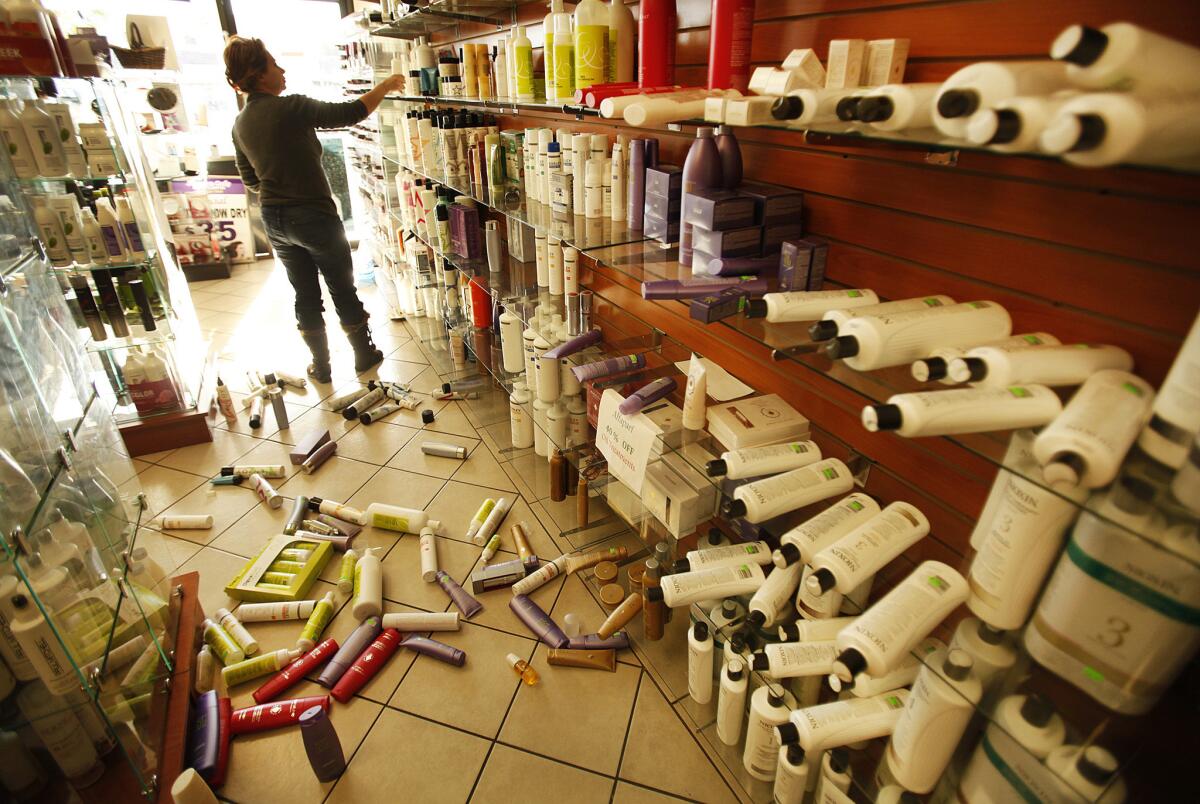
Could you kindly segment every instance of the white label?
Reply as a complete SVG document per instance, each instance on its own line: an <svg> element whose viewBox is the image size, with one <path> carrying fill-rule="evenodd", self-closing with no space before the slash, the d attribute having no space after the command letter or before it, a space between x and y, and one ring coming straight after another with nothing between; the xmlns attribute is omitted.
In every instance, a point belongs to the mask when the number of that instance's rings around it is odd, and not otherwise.
<svg viewBox="0 0 1200 804"><path fill-rule="evenodd" d="M614 389L606 389L602 395L597 423L596 446L607 460L610 473L639 495L644 482L647 464L654 445L656 428L640 412L627 416L619 412L618 407L624 399Z"/></svg>

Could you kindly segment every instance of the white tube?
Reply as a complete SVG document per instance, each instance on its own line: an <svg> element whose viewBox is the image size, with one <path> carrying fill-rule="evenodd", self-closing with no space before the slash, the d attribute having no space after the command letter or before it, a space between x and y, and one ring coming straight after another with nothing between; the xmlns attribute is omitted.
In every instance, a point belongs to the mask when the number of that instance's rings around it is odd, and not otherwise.
<svg viewBox="0 0 1200 804"><path fill-rule="evenodd" d="M787 605L793 596L800 581L803 565L795 564L784 568L772 567L763 584L755 591L748 604L747 622L755 627L766 628L774 626L779 615L787 609Z"/></svg>
<svg viewBox="0 0 1200 804"><path fill-rule="evenodd" d="M841 652L833 670L842 679L847 681L864 671L878 677L891 670L919 642L968 597L968 582L953 567L937 561L924 561L906 578L838 634L836 641Z"/></svg>
<svg viewBox="0 0 1200 804"><path fill-rule="evenodd" d="M436 541L436 536L432 528L427 525L420 531L420 554L421 576L424 581L430 583L435 582L438 569L438 559Z"/></svg>
<svg viewBox="0 0 1200 804"><path fill-rule="evenodd" d="M722 505L722 513L727 516L744 518L754 524L853 489L854 479L849 469L840 459L830 458L812 464L808 466L738 487L734 492L733 497Z"/></svg>
<svg viewBox="0 0 1200 804"><path fill-rule="evenodd" d="M979 387L995 388L1028 383L1036 383L1051 386L1080 385L1096 372L1107 369L1132 370L1134 358L1126 351L1116 346L1087 344L1031 345L1022 346L985 346L972 348L961 358L951 361L949 372L952 379Z"/></svg>
<svg viewBox="0 0 1200 804"><path fill-rule="evenodd" d="M682 414L682 425L685 429L695 431L703 430L706 423L707 371L702 359L693 353L689 365Z"/></svg>
<svg viewBox="0 0 1200 804"><path fill-rule="evenodd" d="M879 315L924 309L930 307L938 307L956 304L952 298L944 295L933 295L892 301L858 307L843 307L826 310L809 330L810 336L815 340L827 340L836 336L842 324L849 319L867 315Z"/></svg>
<svg viewBox="0 0 1200 804"><path fill-rule="evenodd" d="M707 462L706 473L711 477L723 476L732 479L766 476L803 467L820 460L822 456L819 446L813 441L798 441L761 447L750 447L724 452L719 459Z"/></svg>
<svg viewBox="0 0 1200 804"><path fill-rule="evenodd" d="M1057 418L1037 436L1033 448L1034 457L1043 468L1043 478L1054 487L1070 488L1081 485L1087 488L1099 488L1112 482L1128 450L1148 418L1154 397L1153 387L1140 378L1125 371L1105 370L1096 373L1083 384Z"/></svg>
<svg viewBox="0 0 1200 804"><path fill-rule="evenodd" d="M640 99L626 106L623 113L626 123L638 127L663 125L670 122L703 117L707 97L722 96L732 98L742 97L737 90L727 90L699 90L704 94L688 97L685 93L642 96L631 96ZM602 102L602 105L616 98L611 98Z"/></svg>
<svg viewBox="0 0 1200 804"><path fill-rule="evenodd" d="M545 564L537 570L516 583L511 588L514 595L527 595L559 575L563 572L566 564L567 556L563 555Z"/></svg>
<svg viewBox="0 0 1200 804"><path fill-rule="evenodd" d="M916 83L912 84L889 84L871 89L858 106L859 119L868 122L873 128L888 131L933 127L933 101L941 85L936 83Z"/></svg>
<svg viewBox="0 0 1200 804"><path fill-rule="evenodd" d="M793 291L764 294L761 301L753 300L748 304L748 316L765 315L766 320L771 323L806 321L814 320L823 313L831 309L848 309L878 304L879 300L874 291L867 289L852 289L848 290Z"/></svg>
<svg viewBox="0 0 1200 804"><path fill-rule="evenodd" d="M1062 411L1061 401L1051 389L1039 384L996 389L968 388L894 395L883 405L868 405L862 411L862 423L869 432L892 431L906 437L947 435L1037 427L1053 421Z"/></svg>
<svg viewBox="0 0 1200 804"><path fill-rule="evenodd" d="M619 96L604 99L601 103L599 109L601 117L608 119L622 116L626 109L638 103L642 103L657 98L663 98L673 101L683 101L710 97L740 97L740 93L725 94L720 92L714 92L710 94L710 90L699 88L683 89L673 92L647 95L643 94Z"/></svg>
<svg viewBox="0 0 1200 804"><path fill-rule="evenodd" d="M1043 131L1038 143L1045 152L1059 155L1072 164L1090 167L1108 166L1124 162L1171 167L1185 166L1192 163L1200 152L1200 101L1193 99L1166 98L1144 99L1120 93L1096 93L1082 95L1064 104Z"/></svg>
<svg viewBox="0 0 1200 804"><path fill-rule="evenodd" d="M772 109L772 115L776 120L784 123L790 128L806 128L814 123L838 121L836 110L839 102L844 98L864 92L860 87L849 88L801 89L789 93L784 97L777 100Z"/></svg>
<svg viewBox="0 0 1200 804"><path fill-rule="evenodd" d="M706 623L696 622L688 632L688 690L690 698L697 704L707 704L711 699L712 691L714 643Z"/></svg>
<svg viewBox="0 0 1200 804"><path fill-rule="evenodd" d="M812 560L813 571L806 581L809 593L818 596L834 588L843 595L847 595L889 562L930 532L929 521L921 511L909 503L898 501L888 505L880 514L821 550Z"/></svg>
<svg viewBox="0 0 1200 804"><path fill-rule="evenodd" d="M386 613L381 616L382 628L394 628L403 632L448 631L460 631L459 611L448 612L416 612Z"/></svg>
<svg viewBox="0 0 1200 804"><path fill-rule="evenodd" d="M765 577L759 565L750 562L736 566L722 566L700 571L672 574L662 579L658 589L651 587L645 590L647 600L654 602L661 601L673 609L700 601L752 593L764 582Z"/></svg>
<svg viewBox="0 0 1200 804"><path fill-rule="evenodd" d="M499 526L509 510L511 503L507 498L499 498L487 518L472 539L476 545L485 545Z"/></svg>
<svg viewBox="0 0 1200 804"><path fill-rule="evenodd" d="M854 620L854 616L844 616L818 620L808 620L802 619L794 622L781 625L778 630L780 639L786 642L804 642L833 640L837 634Z"/></svg>
<svg viewBox="0 0 1200 804"><path fill-rule="evenodd" d="M740 657L732 657L725 662L721 673L716 718L716 729L718 737L725 745L738 745L745 711L745 702L748 685L745 661Z"/></svg>
<svg viewBox="0 0 1200 804"><path fill-rule="evenodd" d="M299 620L307 619L318 601L310 600L299 601L270 603L244 603L238 607L237 612L238 619L242 622L265 622Z"/></svg>
<svg viewBox="0 0 1200 804"><path fill-rule="evenodd" d="M1183 93L1200 91L1200 49L1180 41L1127 22L1114 22L1098 30L1079 24L1068 26L1053 42L1050 49L1050 57L1067 63L1067 76L1075 86L1091 90L1108 89L1132 91L1143 96L1168 93Z"/></svg>
<svg viewBox="0 0 1200 804"><path fill-rule="evenodd" d="M242 649L246 657L252 656L259 651L259 644L233 613L224 608L217 608L215 612L216 619Z"/></svg>
<svg viewBox="0 0 1200 804"><path fill-rule="evenodd" d="M772 556L776 566L786 566L799 562L809 563L818 552L878 514L881 509L877 502L866 494L855 492L829 507L819 514L792 528L780 537L781 548Z"/></svg>
<svg viewBox="0 0 1200 804"><path fill-rule="evenodd" d="M518 316L506 308L499 318L502 355L504 371L511 374L521 373L524 369L524 354L522 336L523 323Z"/></svg>
<svg viewBox="0 0 1200 804"><path fill-rule="evenodd" d="M929 355L913 362L911 368L912 377L920 382L937 380L946 385L951 385L965 381L955 379L951 373L955 360L966 355L970 349L954 346L942 346L932 350ZM1043 344L1056 346L1060 343L1058 338L1048 333L1039 332L1014 335L983 345L1004 350L1010 350ZM964 367L958 370L959 376L964 376Z"/></svg>
<svg viewBox="0 0 1200 804"><path fill-rule="evenodd" d="M771 552L769 544L764 541L757 541L690 550L679 563L686 567L685 572L693 572L723 566L734 566L744 563L755 563L764 566L771 563Z"/></svg>
<svg viewBox="0 0 1200 804"><path fill-rule="evenodd" d="M810 642L787 642L766 645L761 653L754 654L753 661L754 670L768 675L774 678L787 678L817 676L824 676L831 672L838 653L837 645L833 640Z"/></svg>
<svg viewBox="0 0 1200 804"><path fill-rule="evenodd" d="M963 138L969 116L979 109L989 107L1007 98L1020 95L1046 95L1069 86L1065 65L1044 61L1018 61L1014 62L977 62L960 69L943 83L934 104L934 123L945 136Z"/></svg>
<svg viewBox="0 0 1200 804"><path fill-rule="evenodd" d="M924 659L938 650L944 651L946 647L945 643L934 637L927 637L915 648L900 659L896 666L883 675L877 677L863 672L850 681L845 681L831 673L828 677L829 687L843 699L842 693L849 692L856 697L867 698L876 696L892 690L910 686L922 668Z"/></svg>
<svg viewBox="0 0 1200 804"><path fill-rule="evenodd" d="M897 689L872 698L851 698L792 711L788 724L781 726L778 730L785 743L798 742L808 753L817 753L837 747L890 735L902 713L910 692L905 689Z"/></svg>
<svg viewBox="0 0 1200 804"><path fill-rule="evenodd" d="M1184 464L1194 437L1200 429L1200 315L1195 320L1153 402L1151 419L1139 436L1138 446L1156 460L1175 470Z"/></svg>
<svg viewBox="0 0 1200 804"><path fill-rule="evenodd" d="M1039 152L1041 134L1064 104L1077 94L1068 90L1048 97L1034 96L1018 96L1001 101L992 107L975 112L968 120L965 132L966 139L976 145L985 145L998 152Z"/></svg>
<svg viewBox="0 0 1200 804"><path fill-rule="evenodd" d="M884 315L855 317L840 326L838 336L826 344L825 351L831 358L842 359L854 370L864 371L906 364L927 356L935 348L946 346L970 347L1007 337L1011 334L1011 318L1005 309L994 302L979 301Z"/></svg>
<svg viewBox="0 0 1200 804"><path fill-rule="evenodd" d="M365 551L364 555L360 557L355 567L354 602L352 608L352 613L355 619L360 621L370 616L379 616L382 612L383 585L381 563L377 553L378 548L372 548Z"/></svg>
<svg viewBox="0 0 1200 804"><path fill-rule="evenodd" d="M170 530L199 529L210 529L213 524L213 515L177 515L160 517L154 520L153 526L161 529Z"/></svg>

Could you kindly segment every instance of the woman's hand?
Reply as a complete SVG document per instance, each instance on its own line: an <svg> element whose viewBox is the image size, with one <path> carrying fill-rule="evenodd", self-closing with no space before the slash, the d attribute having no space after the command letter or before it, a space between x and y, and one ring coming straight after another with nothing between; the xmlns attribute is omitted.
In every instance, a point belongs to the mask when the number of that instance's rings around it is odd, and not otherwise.
<svg viewBox="0 0 1200 804"><path fill-rule="evenodd" d="M383 80L382 84L386 86L386 92L402 94L406 86L405 76L398 74L392 74Z"/></svg>

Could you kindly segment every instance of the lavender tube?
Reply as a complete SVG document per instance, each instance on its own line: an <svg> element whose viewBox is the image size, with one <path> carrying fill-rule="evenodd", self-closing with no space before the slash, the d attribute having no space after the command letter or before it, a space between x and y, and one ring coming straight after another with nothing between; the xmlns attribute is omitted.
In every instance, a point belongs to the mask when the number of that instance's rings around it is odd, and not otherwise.
<svg viewBox="0 0 1200 804"><path fill-rule="evenodd" d="M647 140L641 139L633 139L629 145L629 172L627 197L628 201L627 210L628 225L630 229L639 230L643 228L644 218L646 152Z"/></svg>
<svg viewBox="0 0 1200 804"><path fill-rule="evenodd" d="M318 679L318 683L327 688L332 688L358 657L382 632L381 618L376 616L366 618L345 641L323 670Z"/></svg>
<svg viewBox="0 0 1200 804"><path fill-rule="evenodd" d="M343 750L340 741L325 709L319 706L314 706L304 711L299 718L300 729L307 756L311 766L319 782L329 782L335 780L344 770L346 766Z"/></svg>
<svg viewBox="0 0 1200 804"><path fill-rule="evenodd" d="M712 258L700 269L703 275L725 277L756 276L765 271L771 271L777 269L779 264L779 254L774 254L762 257L746 257Z"/></svg>
<svg viewBox="0 0 1200 804"><path fill-rule="evenodd" d="M556 347L545 352L543 357L551 359L559 359L573 354L593 344L600 342L603 334L599 328L588 331L563 343Z"/></svg>
<svg viewBox="0 0 1200 804"><path fill-rule="evenodd" d="M644 299L687 299L710 295L715 295L731 287L739 288L747 295L761 295L769 292L766 280L759 278L744 280L737 278L712 278L706 279L657 280L642 283L642 295Z"/></svg>
<svg viewBox="0 0 1200 804"><path fill-rule="evenodd" d="M509 607L517 616L541 641L554 648L564 648L570 640L557 624L538 605L525 595L516 595L510 600Z"/></svg>
<svg viewBox="0 0 1200 804"><path fill-rule="evenodd" d="M575 650L602 650L607 649L622 650L630 648L630 642L627 633L622 630L607 638L603 638L596 634L591 634L569 637L567 648Z"/></svg>
<svg viewBox="0 0 1200 804"><path fill-rule="evenodd" d="M618 408L619 412L624 415L630 415L639 411L652 402L665 397L678 387L673 377L664 377L653 381L643 386L634 392L621 403Z"/></svg>
<svg viewBox="0 0 1200 804"><path fill-rule="evenodd" d="M571 371L579 382L583 382L621 372L643 368L645 364L645 358L643 354L633 354L625 356L613 358L572 367Z"/></svg>
<svg viewBox="0 0 1200 804"><path fill-rule="evenodd" d="M469 619L483 609L483 605L468 593L452 578L443 571L439 570L436 576L436 580L458 608L464 617Z"/></svg>
<svg viewBox="0 0 1200 804"><path fill-rule="evenodd" d="M401 645L423 655L431 657L452 665L462 667L466 660L466 654L462 650L438 641L419 636L409 636L402 641Z"/></svg>

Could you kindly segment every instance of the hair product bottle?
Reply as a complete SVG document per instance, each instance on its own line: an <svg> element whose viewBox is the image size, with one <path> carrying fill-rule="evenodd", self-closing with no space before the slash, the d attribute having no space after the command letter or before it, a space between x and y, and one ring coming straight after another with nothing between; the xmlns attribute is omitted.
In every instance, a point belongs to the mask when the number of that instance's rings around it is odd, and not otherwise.
<svg viewBox="0 0 1200 804"><path fill-rule="evenodd" d="M750 77L751 43L754 19L754 0L713 0L711 13L708 85L709 89L735 89L743 93L747 91Z"/></svg>
<svg viewBox="0 0 1200 804"><path fill-rule="evenodd" d="M1181 94L1200 90L1200 49L1127 22L1115 22L1098 29L1079 24L1068 26L1053 42L1050 49L1051 57L1067 64L1067 76L1074 85L1087 90L1118 90L1134 92L1140 95Z"/></svg>
<svg viewBox="0 0 1200 804"><path fill-rule="evenodd" d="M1056 781L1053 772L1043 762L1053 750L1064 744L1065 724L1047 699L1034 695L1010 695L997 703L992 719L967 765L961 779L958 794L967 804L1000 804L1021 795L1021 791L1028 790L1040 801L1053 801Z"/></svg>
<svg viewBox="0 0 1200 804"><path fill-rule="evenodd" d="M966 66L952 75L943 83L934 103L934 123L944 135L959 138L964 137L969 118L974 112L1011 97L1029 95L1047 95L1070 86L1065 65L1047 61L1015 61L1011 62L977 62Z"/></svg>
<svg viewBox="0 0 1200 804"><path fill-rule="evenodd" d="M638 33L638 83L641 88L659 87L674 84L675 53L677 21L675 0L643 0L639 8Z"/></svg>
<svg viewBox="0 0 1200 804"><path fill-rule="evenodd" d="M686 211L688 204L688 194L693 191L719 188L722 183L722 167L721 158L714 136L714 128L700 127L696 129L696 138L693 142L685 159L682 176L682 189L680 203L680 230L679 263L685 266L692 266L692 238L691 225L686 218Z"/></svg>
<svg viewBox="0 0 1200 804"><path fill-rule="evenodd" d="M743 754L743 766L752 777L761 781L774 781L780 741L775 727L787 722L790 710L796 706L795 698L784 688L775 684L765 684L752 693Z"/></svg>
<svg viewBox="0 0 1200 804"><path fill-rule="evenodd" d="M575 27L575 89L585 89L594 85L606 83L608 79L609 18L610 14L609 9L599 0L583 0L574 9Z"/></svg>

